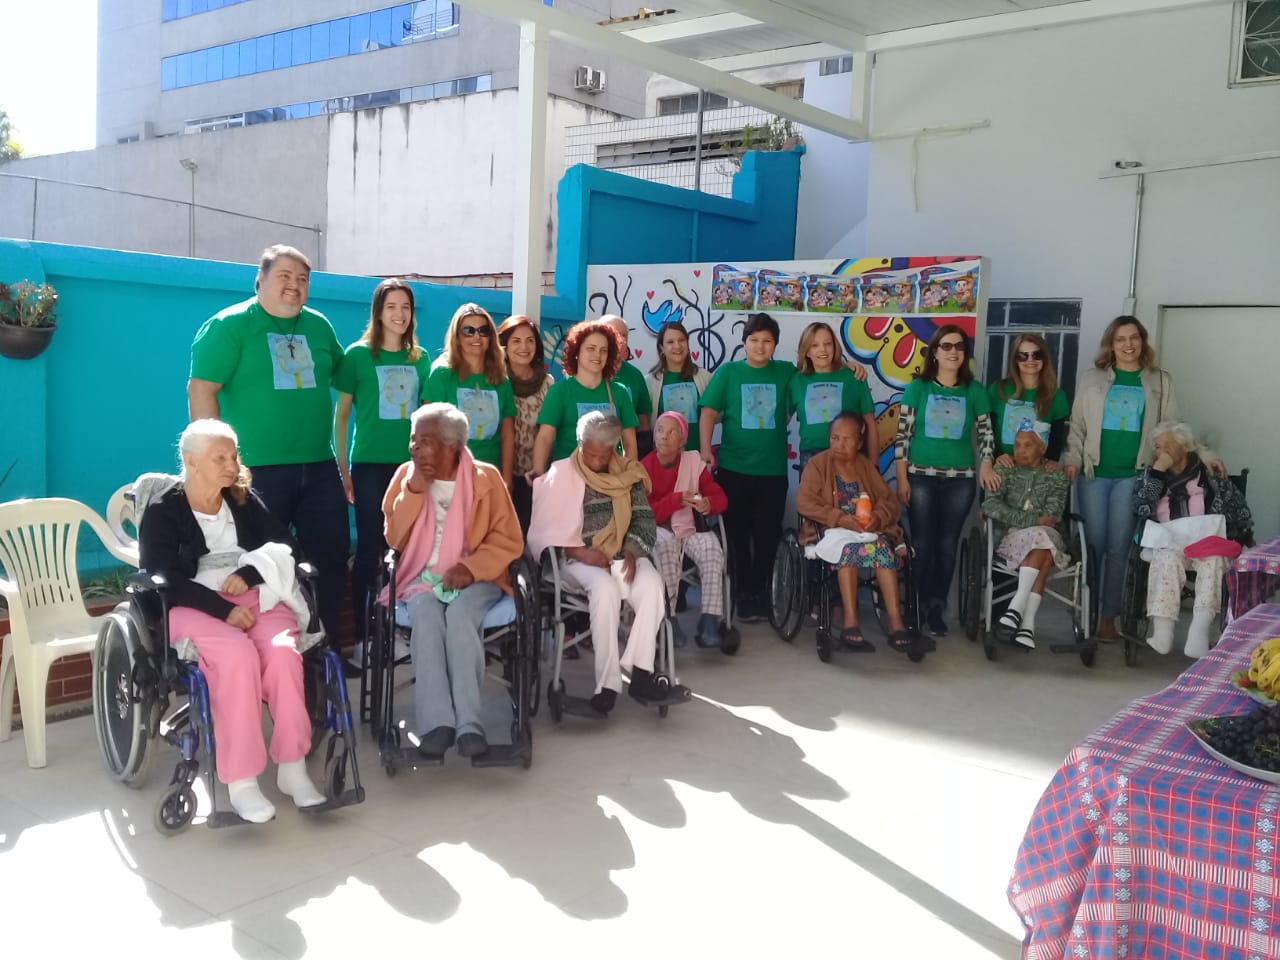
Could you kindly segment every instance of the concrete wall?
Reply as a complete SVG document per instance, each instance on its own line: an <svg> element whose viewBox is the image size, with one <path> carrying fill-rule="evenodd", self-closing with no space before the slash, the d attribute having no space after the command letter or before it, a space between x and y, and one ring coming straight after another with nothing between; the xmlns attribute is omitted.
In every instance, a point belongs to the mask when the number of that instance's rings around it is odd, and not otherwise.
<svg viewBox="0 0 1280 960"><path fill-rule="evenodd" d="M425 273L441 275L510 271L512 262L512 209L515 178L522 166L510 148L509 133L517 123L517 94L513 89L333 116L328 159L328 241L330 262L351 273ZM561 172L566 128L613 117L583 105L553 97L549 104L547 130L546 222L544 260L547 270L554 267L556 238L555 195Z"/></svg>
<svg viewBox="0 0 1280 960"><path fill-rule="evenodd" d="M802 168L799 195L800 214L797 225L796 257L801 259L856 255L866 251L865 223L867 214L869 165L872 150L868 143L855 143L822 131L802 126L801 131L807 150ZM818 63L805 64L805 103L845 116L849 115L852 90L852 73L819 76Z"/></svg>
<svg viewBox="0 0 1280 960"><path fill-rule="evenodd" d="M897 130L989 118L991 126L968 134L921 140L915 167L910 140L876 142L871 148L867 241L875 249L972 250L992 258L990 297L1082 298L1084 343L1093 344L1106 323L1120 311L1127 291L1135 193L1134 179L1098 179L1120 159L1156 164L1245 154L1280 148L1280 83L1233 89L1227 86L1233 11L1225 4L879 54L875 80L876 124ZM1280 160L1148 175L1137 289L1137 314L1151 321L1166 304L1276 304Z"/></svg>
<svg viewBox="0 0 1280 960"><path fill-rule="evenodd" d="M319 117L188 136L175 137L10 162L0 172L56 179L172 198L172 202L117 195L60 184L40 184L37 197L33 183L0 176L0 237L32 239L32 204L36 199L35 238L64 243L185 256L188 250L191 175L179 162L184 158L196 159L195 194L196 203L303 226L326 224L326 168L330 118ZM195 256L214 260L255 261L263 246L277 242L291 243L323 263L325 259L314 230L289 228L198 208L195 223Z"/></svg>

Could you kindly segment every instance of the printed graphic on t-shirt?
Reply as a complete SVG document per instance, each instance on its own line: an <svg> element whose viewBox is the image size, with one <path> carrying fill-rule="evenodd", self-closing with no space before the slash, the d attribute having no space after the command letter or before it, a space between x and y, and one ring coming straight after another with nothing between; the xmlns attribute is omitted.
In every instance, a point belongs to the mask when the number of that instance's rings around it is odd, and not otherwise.
<svg viewBox="0 0 1280 960"><path fill-rule="evenodd" d="M403 420L408 418L416 406L419 393L419 383L417 370L411 366L389 365L375 367L379 391L379 418L383 420Z"/></svg>
<svg viewBox="0 0 1280 960"><path fill-rule="evenodd" d="M925 413L925 436L934 439L957 439L961 438L966 417L966 398L962 396L944 396L930 393L926 402Z"/></svg>
<svg viewBox="0 0 1280 960"><path fill-rule="evenodd" d="M1035 423L1038 418L1034 403L1023 400L1009 400L1006 404L1002 425L1001 442L1003 447L1012 448L1014 444L1019 424L1025 419Z"/></svg>
<svg viewBox="0 0 1280 960"><path fill-rule="evenodd" d="M805 422L809 424L828 423L841 412L843 384L837 382L815 382L807 385L805 393Z"/></svg>
<svg viewBox="0 0 1280 960"><path fill-rule="evenodd" d="M696 385L690 381L681 381L664 385L661 391L663 410L680 413L689 424L696 424L698 416L698 395Z"/></svg>
<svg viewBox="0 0 1280 960"><path fill-rule="evenodd" d="M1102 429L1123 432L1141 432L1145 400L1144 389L1140 386L1116 384L1109 388L1104 406Z"/></svg>
<svg viewBox="0 0 1280 960"><path fill-rule="evenodd" d="M267 338L272 360L273 380L275 389L290 390L316 387L314 359L308 345L305 335L297 334L286 335L268 332Z"/></svg>
<svg viewBox="0 0 1280 960"><path fill-rule="evenodd" d="M608 402L599 403L583 402L577 402L578 420L579 420L588 413L597 410L608 414L613 412L611 406Z"/></svg>
<svg viewBox="0 0 1280 960"><path fill-rule="evenodd" d="M467 416L470 428L469 440L483 440L491 438L497 434L499 426L499 399L496 391L484 389L473 389L457 388L458 407Z"/></svg>
<svg viewBox="0 0 1280 960"><path fill-rule="evenodd" d="M741 386L742 414L742 429L774 429L776 425L777 393L777 385L770 383L748 383Z"/></svg>

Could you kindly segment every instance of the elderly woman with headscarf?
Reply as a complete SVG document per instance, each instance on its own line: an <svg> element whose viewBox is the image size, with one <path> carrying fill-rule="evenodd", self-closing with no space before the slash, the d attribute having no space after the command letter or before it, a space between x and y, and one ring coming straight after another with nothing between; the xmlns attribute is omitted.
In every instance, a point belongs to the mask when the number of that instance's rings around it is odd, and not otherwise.
<svg viewBox="0 0 1280 960"><path fill-rule="evenodd" d="M690 692L676 683L665 689L653 680L657 634L664 617L663 581L650 559L656 541L656 524L648 500L649 476L638 462L621 458L615 450L624 430L620 418L602 411L589 411L577 423L578 446L569 457L557 461L534 484L532 521L528 539L532 554L539 558L547 547L563 551L565 572L587 593L595 663L596 690L589 703L596 717L605 717L612 710L622 683L621 667L630 670L629 695L643 704L671 704L689 700ZM620 660L618 642L621 604L625 599L636 615Z"/></svg>
<svg viewBox="0 0 1280 960"><path fill-rule="evenodd" d="M1009 566L1018 569L1018 585L1014 596L999 620L999 625L1010 633L1014 642L1028 648L1034 648L1035 620L1046 583L1053 570L1066 568L1071 562L1059 528L1065 508L1070 484L1064 472L1049 469L1046 452L1051 430L1051 424L1023 418L1014 431L1013 466L996 465L996 473L1001 479L1001 487L988 493L982 505L982 512L1006 530L995 551Z"/></svg>
<svg viewBox="0 0 1280 960"><path fill-rule="evenodd" d="M397 470L382 501L387 542L402 553L396 569L396 596L407 600L412 626L411 646L416 679L415 712L421 754L434 758L443 755L455 742L460 756L473 757L487 753L488 746L481 720L481 690L484 674L482 623L490 608L512 590L507 568L523 551L523 539L508 491L498 467L474 459L467 447L469 426L466 414L451 404L441 402L422 405L411 417L410 461Z"/></svg>
<svg viewBox="0 0 1280 960"><path fill-rule="evenodd" d="M640 461L651 481L649 499L657 525L657 539L652 558L664 581L670 606L674 610L684 556L689 556L699 570L702 612L697 626L696 641L699 647L718 646L724 613L723 583L725 559L720 540L713 532L699 526L699 521L709 515L720 514L727 508L727 497L696 450L686 450L689 428L683 414L668 410L657 417L653 431L654 449ZM687 642L678 621L672 618L676 646L682 646Z"/></svg>
<svg viewBox="0 0 1280 960"><path fill-rule="evenodd" d="M208 686L217 745L216 767L236 814L250 823L272 820L276 810L257 785L268 758L260 719L265 699L274 722L269 752L277 764L277 785L300 809L326 801L307 775L305 759L310 749L312 728L305 701L302 660L298 649L300 604L283 598L284 579L293 582L296 553L291 535L250 488L251 477L239 460L237 434L228 424L213 418L191 422L179 439L182 478L149 501L139 525L140 568L166 577L170 643L193 642ZM260 589L269 579L282 598L269 606Z"/></svg>
<svg viewBox="0 0 1280 960"><path fill-rule="evenodd" d="M1207 466L1190 426L1180 421L1164 421L1153 429L1154 460L1136 480L1134 491L1135 515L1146 524L1142 537L1143 557L1149 561L1147 612L1152 624L1152 635L1146 642L1161 655L1170 652L1188 568L1196 573L1194 607L1184 649L1186 655L1197 659L1209 653L1209 627L1220 610L1222 582L1229 560L1239 555L1242 544L1252 543L1252 515L1241 493L1230 479L1221 477Z"/></svg>

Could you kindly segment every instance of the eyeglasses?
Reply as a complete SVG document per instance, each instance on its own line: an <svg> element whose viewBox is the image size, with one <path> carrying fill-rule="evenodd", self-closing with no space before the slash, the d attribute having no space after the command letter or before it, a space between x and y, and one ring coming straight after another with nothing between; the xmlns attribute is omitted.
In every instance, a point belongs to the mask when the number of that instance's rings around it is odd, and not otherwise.
<svg viewBox="0 0 1280 960"><path fill-rule="evenodd" d="M492 336L492 329L489 325L479 326L475 326L468 325L460 327L459 334L464 337L471 337L478 336L486 338Z"/></svg>
<svg viewBox="0 0 1280 960"><path fill-rule="evenodd" d="M1018 351L1016 357L1019 362L1026 362L1039 361L1043 360L1044 355L1042 351L1037 349L1030 351Z"/></svg>
<svg viewBox="0 0 1280 960"><path fill-rule="evenodd" d="M937 344L936 348L937 352L963 352L965 348L964 341L945 341Z"/></svg>

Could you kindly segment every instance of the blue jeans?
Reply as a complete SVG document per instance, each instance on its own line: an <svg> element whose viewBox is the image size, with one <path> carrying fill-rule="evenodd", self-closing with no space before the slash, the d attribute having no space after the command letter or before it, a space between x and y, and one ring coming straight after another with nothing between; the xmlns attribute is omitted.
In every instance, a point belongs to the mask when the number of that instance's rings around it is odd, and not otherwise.
<svg viewBox="0 0 1280 960"><path fill-rule="evenodd" d="M915 553L914 568L918 594L925 607L946 608L960 538L976 495L976 482L973 478L955 477L936 477L914 474L909 477L911 493L908 515L910 532Z"/></svg>
<svg viewBox="0 0 1280 960"><path fill-rule="evenodd" d="M386 550L382 501L393 476L399 465L393 464L352 462L350 468L354 497L355 524L357 537L354 561L351 572L351 586L352 606L359 623L364 615L366 596L376 581L376 570Z"/></svg>
<svg viewBox="0 0 1280 960"><path fill-rule="evenodd" d="M1101 583L1100 618L1115 618L1120 612L1125 567L1136 524L1133 501L1134 477L1120 478L1087 478L1082 475L1077 479L1076 502L1084 521L1086 541L1101 565L1101 577L1094 582Z"/></svg>
<svg viewBox="0 0 1280 960"><path fill-rule="evenodd" d="M481 721L481 689L486 669L481 625L490 608L502 598L503 590L492 582L477 581L465 588L448 604L441 603L430 589L413 597L408 602L412 626L413 661L416 679L415 714L418 731L422 736L438 727L453 727L458 735L466 733L484 733Z"/></svg>
<svg viewBox="0 0 1280 960"><path fill-rule="evenodd" d="M346 591L347 565L350 548L350 524L348 506L335 459L305 464L263 465L252 467L253 487L270 511L284 524L293 528L303 558L317 568L317 607L331 648L338 650L342 647L341 624L342 602Z"/></svg>

